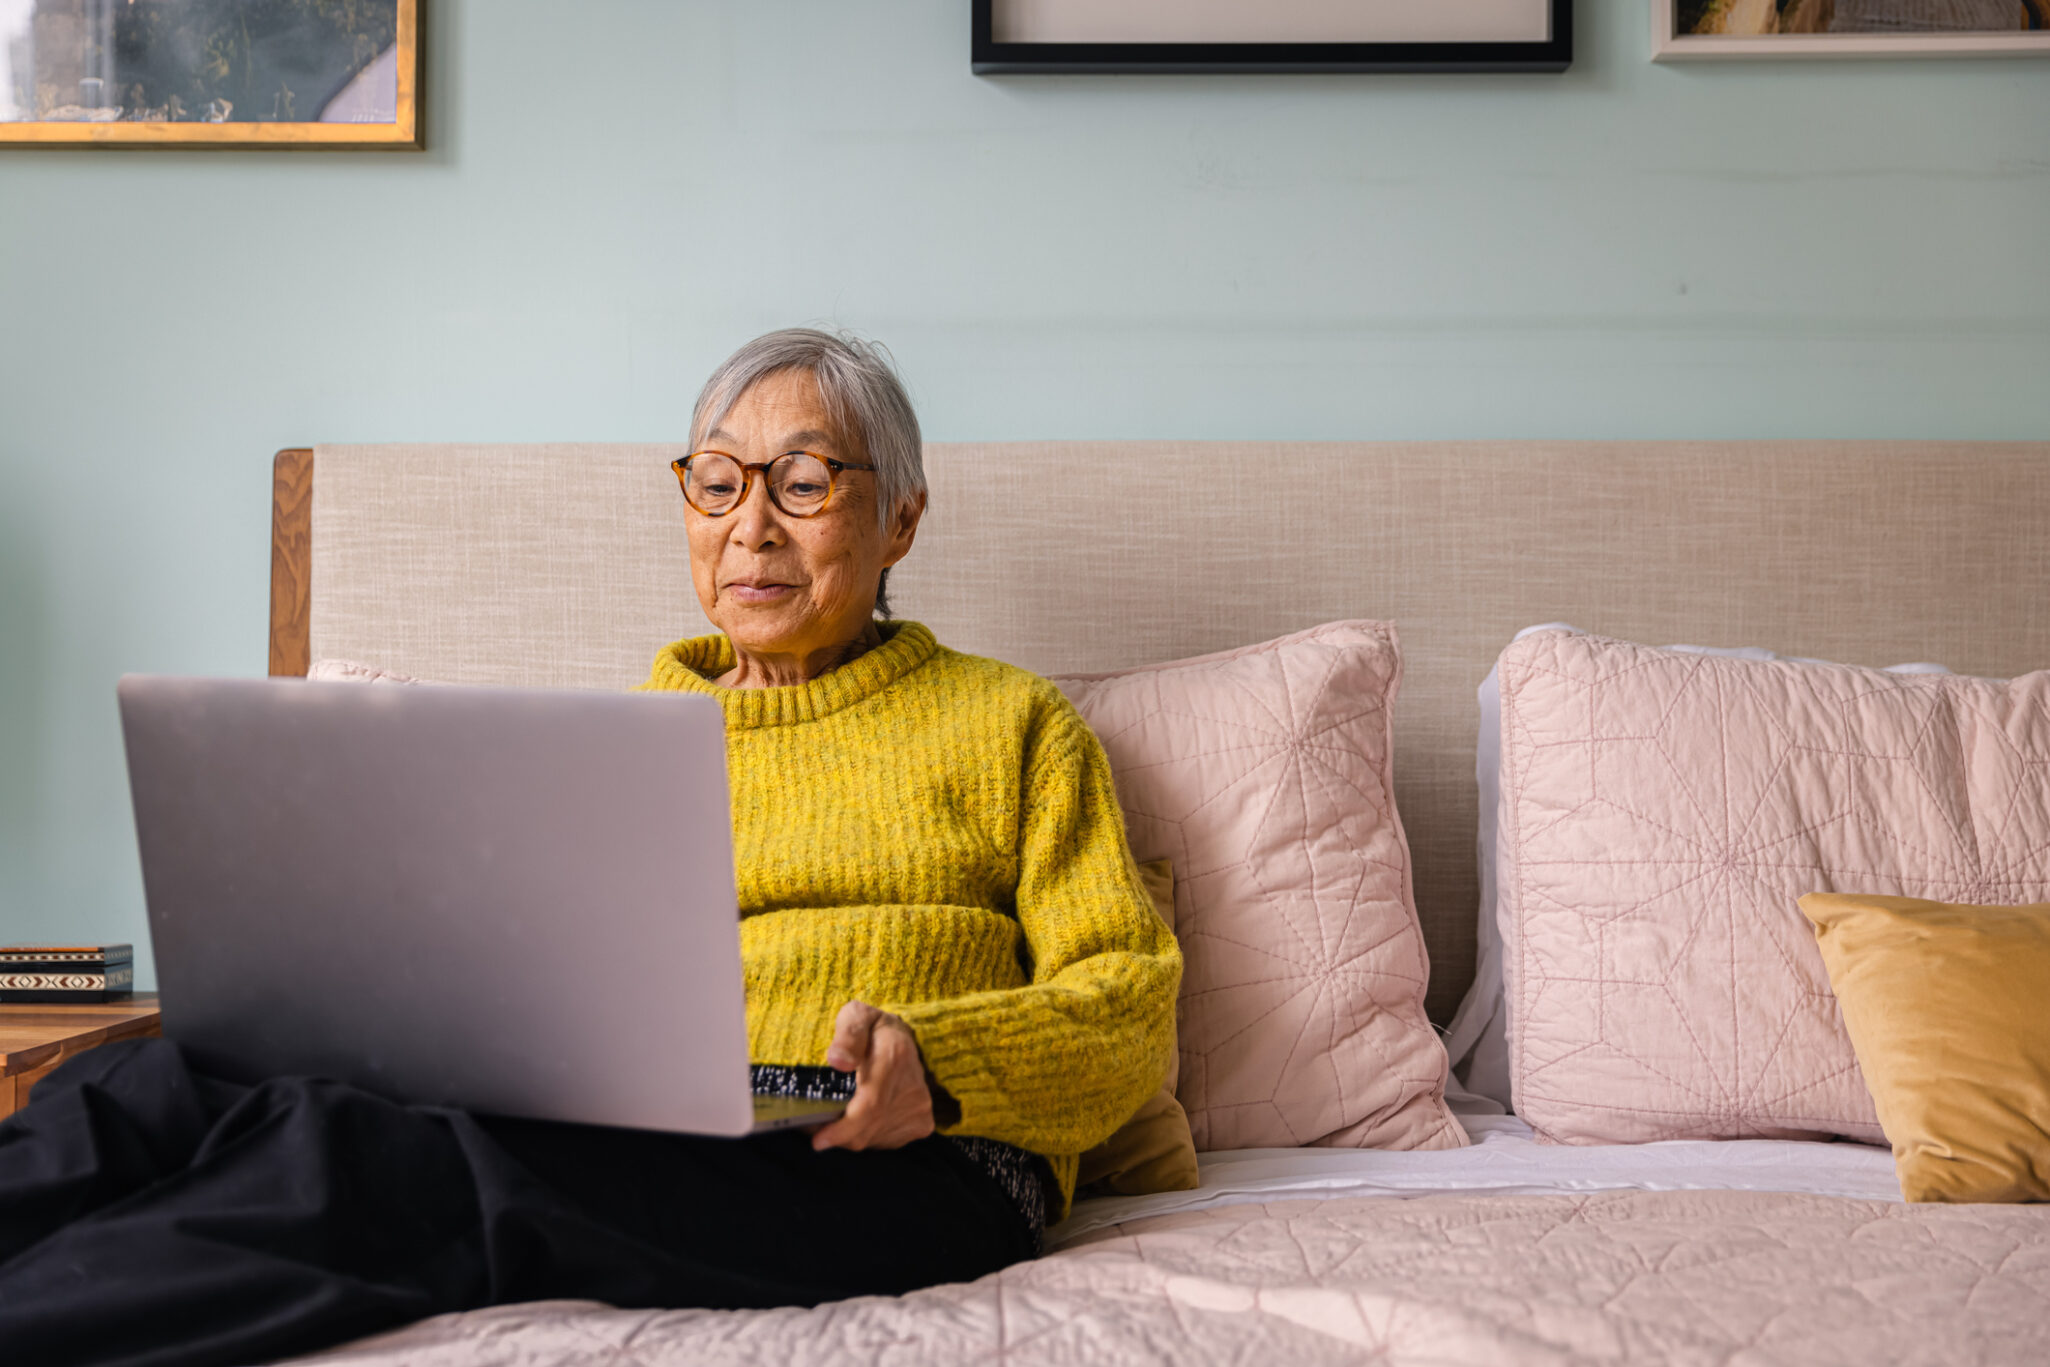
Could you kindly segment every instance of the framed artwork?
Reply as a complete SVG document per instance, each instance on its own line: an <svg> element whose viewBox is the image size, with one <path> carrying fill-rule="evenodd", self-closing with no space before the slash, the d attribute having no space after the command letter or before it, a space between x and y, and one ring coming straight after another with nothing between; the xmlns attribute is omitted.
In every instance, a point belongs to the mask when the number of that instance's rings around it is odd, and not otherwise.
<svg viewBox="0 0 2050 1367"><path fill-rule="evenodd" d="M419 109L419 0L0 0L0 147L420 148Z"/></svg>
<svg viewBox="0 0 2050 1367"><path fill-rule="evenodd" d="M1289 72L1558 72L1571 60L1571 0L1198 0L972 0L972 67L977 74Z"/></svg>
<svg viewBox="0 0 2050 1367"><path fill-rule="evenodd" d="M2050 0L1650 0L1653 29L1653 60L1662 62L1722 58L1970 56L2050 56Z"/></svg>

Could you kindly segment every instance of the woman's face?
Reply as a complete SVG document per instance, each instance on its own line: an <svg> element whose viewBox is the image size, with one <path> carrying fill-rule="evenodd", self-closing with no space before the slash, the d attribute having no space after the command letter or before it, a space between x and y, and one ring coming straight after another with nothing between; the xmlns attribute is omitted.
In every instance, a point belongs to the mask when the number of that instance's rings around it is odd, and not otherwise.
<svg viewBox="0 0 2050 1367"><path fill-rule="evenodd" d="M879 526L875 472L851 469L839 471L826 510L806 519L785 514L769 499L765 473L757 471L744 503L721 517L709 517L687 506L686 513L694 586L705 613L742 656L791 662L807 677L817 671L805 665L836 655L862 635L871 619L881 572L909 552L923 505L922 497ZM700 449L723 451L745 464L766 464L793 450L867 465L866 452L849 449L823 409L814 377L807 371L783 371L765 377L746 389L728 413L699 443Z"/></svg>

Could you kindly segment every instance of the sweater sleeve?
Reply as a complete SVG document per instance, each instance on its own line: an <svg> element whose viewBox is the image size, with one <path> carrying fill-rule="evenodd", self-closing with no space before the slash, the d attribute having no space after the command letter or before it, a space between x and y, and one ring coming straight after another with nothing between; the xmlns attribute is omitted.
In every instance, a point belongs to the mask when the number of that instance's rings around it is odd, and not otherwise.
<svg viewBox="0 0 2050 1367"><path fill-rule="evenodd" d="M1062 698L1031 744L1023 770L1016 911L1028 954L1029 983L1023 987L975 993L898 1009L917 1037L927 1068L961 1106L961 1118L947 1132L984 1136L1046 1155L1077 1154L1105 1140L1163 1082L1174 1041L1175 1002L1182 964L1173 935L1154 912L1131 856L1107 758L1086 724Z"/></svg>

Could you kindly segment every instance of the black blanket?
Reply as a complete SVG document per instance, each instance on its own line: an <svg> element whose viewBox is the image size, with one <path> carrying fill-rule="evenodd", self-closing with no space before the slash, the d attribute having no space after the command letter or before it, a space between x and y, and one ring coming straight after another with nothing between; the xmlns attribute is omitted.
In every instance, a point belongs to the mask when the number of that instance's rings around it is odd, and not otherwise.
<svg viewBox="0 0 2050 1367"><path fill-rule="evenodd" d="M1000 1187L952 1144L930 1138L893 1152L813 1152L802 1133L727 1140L475 1116L444 1109L401 1106L338 1083L292 1077L245 1088L191 1073L174 1044L151 1039L104 1046L73 1059L38 1085L32 1104L0 1124L0 1362L174 1367L251 1363L310 1351L444 1312L530 1299L581 1298L625 1306L736 1308L800 1305L973 1278L1030 1255L1033 1234Z"/></svg>

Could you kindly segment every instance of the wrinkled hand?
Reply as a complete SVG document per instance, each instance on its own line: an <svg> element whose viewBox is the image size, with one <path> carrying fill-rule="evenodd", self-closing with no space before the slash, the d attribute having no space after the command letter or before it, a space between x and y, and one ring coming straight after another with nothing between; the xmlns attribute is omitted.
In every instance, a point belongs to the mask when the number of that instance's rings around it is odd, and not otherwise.
<svg viewBox="0 0 2050 1367"><path fill-rule="evenodd" d="M838 1012L834 1037L827 1053L827 1064L840 1071L856 1073L856 1092L842 1116L813 1134L813 1149L894 1149L935 1133L934 1103L915 1036L904 1020L860 1001L850 1001Z"/></svg>

